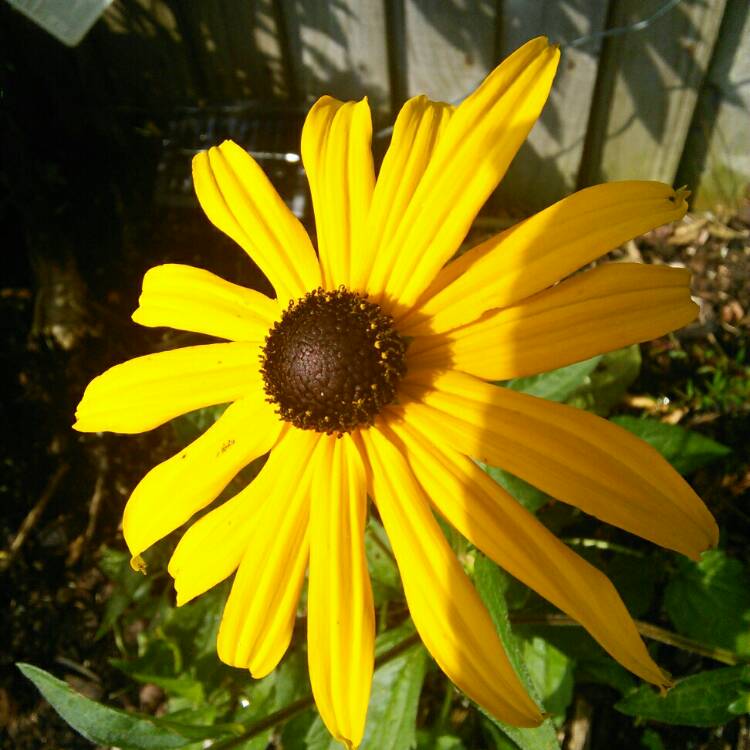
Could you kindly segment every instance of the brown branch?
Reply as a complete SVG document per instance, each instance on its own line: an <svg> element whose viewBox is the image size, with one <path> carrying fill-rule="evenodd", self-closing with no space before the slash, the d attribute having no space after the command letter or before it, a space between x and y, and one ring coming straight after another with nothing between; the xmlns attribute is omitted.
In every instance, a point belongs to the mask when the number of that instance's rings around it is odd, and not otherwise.
<svg viewBox="0 0 750 750"><path fill-rule="evenodd" d="M32 529L38 521L47 505L56 492L62 480L70 468L69 463L61 463L48 482L43 492L22 523L15 537L11 542L7 551L0 552L0 570L5 570L10 566L22 547Z"/></svg>

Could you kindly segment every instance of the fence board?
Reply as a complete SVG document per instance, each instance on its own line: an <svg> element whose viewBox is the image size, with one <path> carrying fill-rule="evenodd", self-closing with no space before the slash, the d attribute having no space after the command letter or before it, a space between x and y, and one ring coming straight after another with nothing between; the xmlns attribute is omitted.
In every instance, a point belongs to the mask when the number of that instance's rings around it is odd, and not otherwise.
<svg viewBox="0 0 750 750"><path fill-rule="evenodd" d="M503 212L513 215L525 215L539 210L575 190L582 156L596 79L601 42L596 38L578 47L564 47L565 43L601 32L606 22L606 4L598 0L561 0L555 3L529 3L525 0L507 0L501 5L502 13L499 23L501 56L505 57L534 35L547 34L552 41L563 44L563 55L550 97L540 119L512 164L496 195L497 204Z"/></svg>
<svg viewBox="0 0 750 750"><path fill-rule="evenodd" d="M434 99L451 102L463 98L477 86L494 66L496 59L496 25L497 17L495 3L482 0L405 0L404 13L406 54L401 56L406 62L404 90L408 96L424 93Z"/></svg>
<svg viewBox="0 0 750 750"><path fill-rule="evenodd" d="M152 112L158 112L172 105L192 102L200 95L200 84L196 81L189 51L179 30L176 18L169 6L164 0L117 0L107 10L100 21L93 28L84 44L91 47L93 55L98 58L108 80L107 103L130 106Z"/></svg>
<svg viewBox="0 0 750 750"><path fill-rule="evenodd" d="M604 47L601 95L595 103L595 114L592 119L587 162L582 175L584 183L631 178L650 178L670 182L674 180L695 106L697 95L710 59L724 10L725 0L685 0L646 28L610 39ZM623 0L617 4L613 20L614 26L627 26L650 16L663 6L662 0Z"/></svg>
<svg viewBox="0 0 750 750"><path fill-rule="evenodd" d="M339 0L335 3L312 3L301 0L281 0L288 40L288 53L297 89L304 100L309 101L327 93L342 99L358 99L367 93L372 109L379 113L390 110L390 91L383 0Z"/></svg>
<svg viewBox="0 0 750 750"><path fill-rule="evenodd" d="M267 99L288 97L288 86L282 60L281 37L273 10L272 0L254 0L238 3L234 0L202 0L197 3L176 3L173 7L184 35L190 42L196 65L202 78L203 96L210 101L225 101L244 98Z"/></svg>
<svg viewBox="0 0 750 750"><path fill-rule="evenodd" d="M707 78L707 83L701 94L680 170L680 178L695 186L693 206L698 209L708 209L720 204L734 208L746 193L750 178L750 7L745 0L728 0L724 20Z"/></svg>

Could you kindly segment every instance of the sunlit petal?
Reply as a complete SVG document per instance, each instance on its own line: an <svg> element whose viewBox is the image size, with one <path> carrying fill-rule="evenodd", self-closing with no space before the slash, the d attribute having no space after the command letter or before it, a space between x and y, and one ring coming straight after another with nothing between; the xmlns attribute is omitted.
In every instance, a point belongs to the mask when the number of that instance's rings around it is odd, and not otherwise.
<svg viewBox="0 0 750 750"><path fill-rule="evenodd" d="M629 432L610 422L585 411L488 384L471 376L455 372L425 375L421 383L419 372L403 387L414 400L403 407L407 420L423 430L438 431L443 441L456 450L505 469L561 500L571 504L600 519L693 558L717 543L718 531L714 519L692 489L655 449Z"/></svg>
<svg viewBox="0 0 750 750"><path fill-rule="evenodd" d="M164 326L200 333L236 341L262 341L281 312L277 302L256 291L226 281L208 271L190 266L177 264L166 264L152 268L145 274L139 304L132 317L135 322L149 327Z"/></svg>
<svg viewBox="0 0 750 750"><path fill-rule="evenodd" d="M338 440L321 440L310 467L313 477L311 496L309 585L308 590L308 661L313 694L322 718L332 735L351 746L359 746L363 735L373 669L375 631L373 601L364 546L364 531L367 508L365 474L359 452L348 435Z"/></svg>
<svg viewBox="0 0 750 750"><path fill-rule="evenodd" d="M375 183L374 168L371 150L372 124L367 98L357 102L342 102L326 95L316 102L308 114L302 133L302 156L310 185L315 215L319 254L326 288L333 289L342 284L350 287L353 268L360 263L359 256L364 252L365 226Z"/></svg>

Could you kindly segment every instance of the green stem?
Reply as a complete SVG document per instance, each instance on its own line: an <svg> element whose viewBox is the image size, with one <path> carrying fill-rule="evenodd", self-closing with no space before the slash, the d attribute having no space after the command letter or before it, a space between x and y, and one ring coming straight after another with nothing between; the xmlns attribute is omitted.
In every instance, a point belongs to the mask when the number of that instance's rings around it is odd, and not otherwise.
<svg viewBox="0 0 750 750"><path fill-rule="evenodd" d="M727 649L709 646L648 623L635 620L636 628L642 636L678 648L682 650L715 660L731 666L750 662L748 658ZM524 625L579 626L580 624L568 616L560 614L532 615L515 614L510 616L511 623Z"/></svg>

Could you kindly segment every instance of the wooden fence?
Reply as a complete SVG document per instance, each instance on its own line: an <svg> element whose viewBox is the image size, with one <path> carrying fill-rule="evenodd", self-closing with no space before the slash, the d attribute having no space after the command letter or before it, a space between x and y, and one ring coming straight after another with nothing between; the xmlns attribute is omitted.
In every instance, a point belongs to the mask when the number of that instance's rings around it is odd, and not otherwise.
<svg viewBox="0 0 750 750"><path fill-rule="evenodd" d="M750 2L743 0L519 0L116 0L73 55L92 102L162 115L172 107L248 100L303 105L325 92L344 99L369 95L378 128L388 125L404 99L419 92L450 102L470 92L499 60L530 37L544 33L564 46L561 67L547 107L499 191L502 205L515 214L531 212L584 185L604 180L644 178L691 184L698 208L737 203L750 181ZM602 34L625 26L628 32Z"/></svg>

